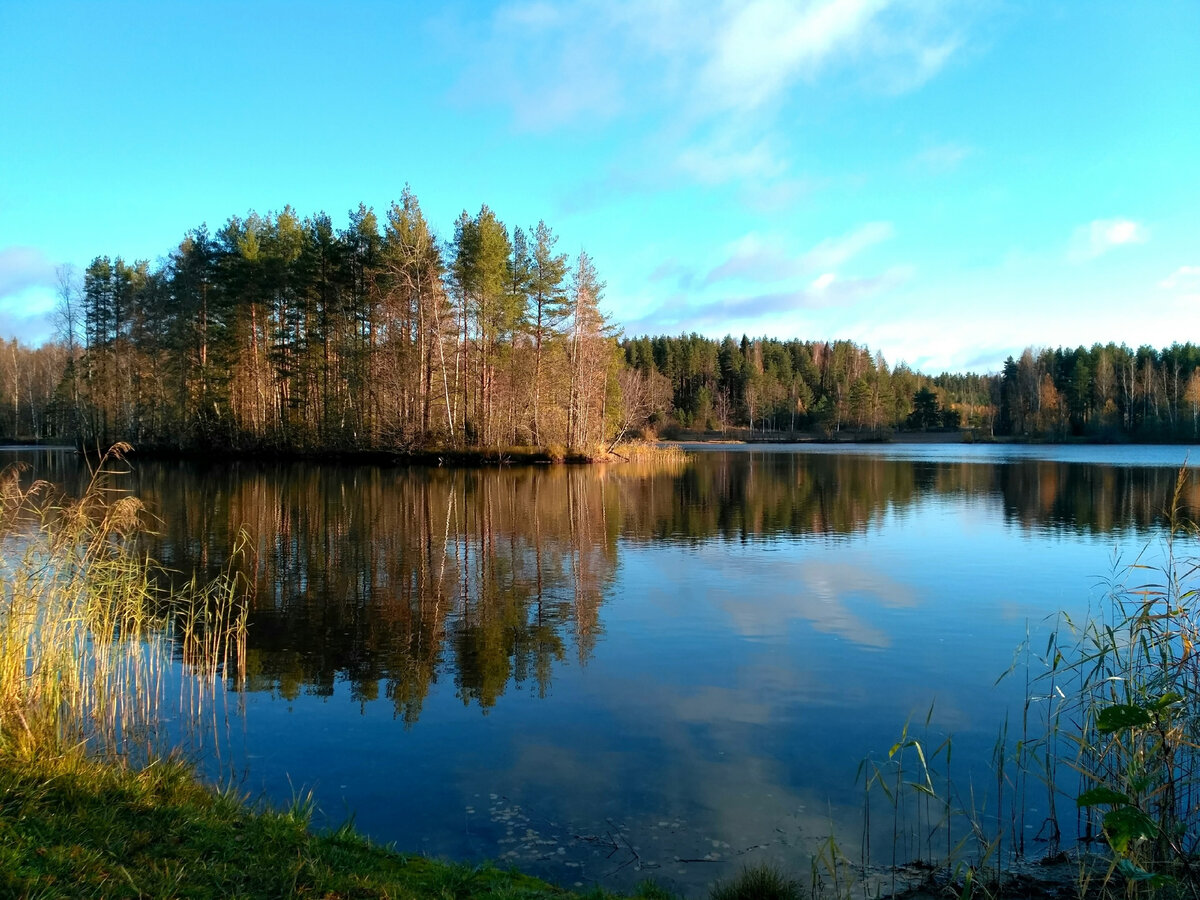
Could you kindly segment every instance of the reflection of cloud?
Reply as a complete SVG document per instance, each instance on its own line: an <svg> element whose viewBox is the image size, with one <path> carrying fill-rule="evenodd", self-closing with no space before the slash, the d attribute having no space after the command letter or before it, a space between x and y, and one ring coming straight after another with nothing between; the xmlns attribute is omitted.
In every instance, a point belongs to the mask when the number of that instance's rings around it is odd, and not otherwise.
<svg viewBox="0 0 1200 900"><path fill-rule="evenodd" d="M861 826L857 803L835 808L831 798L852 791L853 766L840 757L807 758L775 753L764 741L774 726L790 720L785 709L754 699L762 687L754 672L747 672L731 687L695 689L653 681L607 680L597 710L607 726L588 735L587 752L580 752L577 733L550 730L516 741L511 766L486 770L486 790L497 792L521 807L533 822L534 853L520 867L562 881L563 873L580 872L587 879L603 879L606 888L631 887L646 874L617 868L629 854L623 842L626 838L645 863L656 864L655 881L688 896L700 895L713 878L733 875L746 863L769 860L790 871L832 833L840 838L856 834ZM580 836L614 834L622 834L618 853L607 844L585 842ZM479 772L467 772L462 777L465 799L480 791ZM494 857L511 843L495 847L479 846L477 852ZM821 724L813 720L806 730L808 741L820 736ZM794 685L794 674L778 673L776 679ZM702 863L676 864L675 859L702 859ZM563 853L544 849L558 844ZM515 838L527 827L520 821Z"/></svg>
<svg viewBox="0 0 1200 900"><path fill-rule="evenodd" d="M874 571L858 563L834 563L818 561L806 561L778 574L779 583L796 585L795 590L755 596L751 602L724 601L722 605L742 635L771 634L784 622L799 618L806 620L819 632L835 634L860 646L883 648L891 645L891 635L851 611L848 602L851 597L863 596L888 608L912 608L918 603L911 588L878 571Z"/></svg>
<svg viewBox="0 0 1200 900"><path fill-rule="evenodd" d="M1116 248L1128 245L1145 243L1149 237L1148 232L1144 225L1127 219L1116 218L1095 220L1076 229L1072 236L1067 255L1072 261L1081 262L1096 258Z"/></svg>
<svg viewBox="0 0 1200 900"><path fill-rule="evenodd" d="M741 689L711 686L700 686L696 691L680 696L673 706L675 720L681 722L709 723L719 718L723 721L762 725L769 724L772 718L770 705L758 699L749 699Z"/></svg>

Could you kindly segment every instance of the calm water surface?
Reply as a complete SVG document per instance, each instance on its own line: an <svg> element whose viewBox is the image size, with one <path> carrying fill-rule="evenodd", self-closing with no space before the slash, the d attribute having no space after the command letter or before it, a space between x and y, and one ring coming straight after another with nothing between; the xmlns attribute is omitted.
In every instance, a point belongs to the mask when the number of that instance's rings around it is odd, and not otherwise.
<svg viewBox="0 0 1200 900"><path fill-rule="evenodd" d="M747 863L770 858L807 877L810 852L831 833L856 852L863 830L859 761L884 756L910 718L923 722L932 705L931 734L952 734L959 783L991 784L991 751L1006 716L1020 717L1024 678L995 682L1028 632L1043 636L1056 610L1080 616L1104 597L1104 580L1142 552L1158 553L1162 515L1187 447L882 446L869 448L738 448L696 451L685 466L442 470L284 464L191 465L141 462L126 480L162 520L155 556L179 571L219 572L240 528L256 547L247 681L230 688L196 750L205 769L279 803L311 789L325 825L352 816L362 832L405 851L510 862L560 883L625 888L647 877L693 895ZM25 453L42 475L70 481L75 464L65 453Z"/></svg>

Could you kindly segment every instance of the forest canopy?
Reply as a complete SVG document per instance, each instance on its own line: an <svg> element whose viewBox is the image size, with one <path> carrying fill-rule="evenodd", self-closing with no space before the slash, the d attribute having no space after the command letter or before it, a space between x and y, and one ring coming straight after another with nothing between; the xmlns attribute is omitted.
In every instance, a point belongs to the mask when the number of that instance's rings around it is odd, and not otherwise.
<svg viewBox="0 0 1200 900"><path fill-rule="evenodd" d="M81 275L60 272L57 340L37 348L0 340L0 439L70 440L88 446L127 441L144 448L340 452L531 446L596 456L628 434L676 428L767 436L971 429L979 436L1161 440L1200 438L1200 349L1190 343L1160 349L1110 344L1072 349L1027 349L996 373L927 375L852 342L698 335L622 337L603 311L605 283L585 250L572 259L557 250L557 236L546 223L510 228L486 205L455 220L450 238L441 240L407 187L381 220L361 203L340 228L323 212L302 218L292 209L230 218L218 231L195 227L157 264L98 255Z"/></svg>

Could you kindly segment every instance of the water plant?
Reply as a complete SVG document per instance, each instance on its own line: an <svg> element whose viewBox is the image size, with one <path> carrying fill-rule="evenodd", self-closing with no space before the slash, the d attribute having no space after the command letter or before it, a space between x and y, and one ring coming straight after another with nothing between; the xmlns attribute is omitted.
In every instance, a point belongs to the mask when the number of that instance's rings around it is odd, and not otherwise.
<svg viewBox="0 0 1200 900"><path fill-rule="evenodd" d="M739 875L726 882L719 883L710 891L709 900L799 900L804 895L798 882L786 875L778 869L766 864L745 867Z"/></svg>
<svg viewBox="0 0 1200 900"><path fill-rule="evenodd" d="M79 496L71 497L42 480L29 482L22 468L10 467L0 473L0 753L21 756L36 752L58 754L80 749L115 759L147 758L165 749L157 745L165 673L177 644L182 647L184 676L204 678L237 666L243 652L246 609L241 585L230 574L204 585L173 592L160 587L159 570L145 554L140 539L151 524L143 504L116 485L127 446L117 444L97 463Z"/></svg>

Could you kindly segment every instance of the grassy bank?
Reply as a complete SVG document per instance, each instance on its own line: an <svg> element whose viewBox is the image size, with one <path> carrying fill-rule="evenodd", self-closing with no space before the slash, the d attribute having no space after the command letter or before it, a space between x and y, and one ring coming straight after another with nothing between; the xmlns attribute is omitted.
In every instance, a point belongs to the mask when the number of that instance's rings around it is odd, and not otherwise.
<svg viewBox="0 0 1200 900"><path fill-rule="evenodd" d="M0 896L130 898L142 897L239 898L445 898L449 900L567 900L580 896L511 870L440 862L375 846L348 827L318 835L309 830L309 808L300 802L287 811L253 810L237 795L215 791L198 784L185 764L159 761L138 770L73 755L48 759L0 757ZM664 899L666 895L649 886L636 896ZM596 891L585 896L598 899L609 895Z"/></svg>
<svg viewBox="0 0 1200 900"><path fill-rule="evenodd" d="M213 791L197 783L187 767L177 762L155 762L137 771L75 755L51 758L5 756L0 763L0 897L215 897L275 898L286 897L359 898L558 898L572 896L537 879L487 866L454 865L396 853L373 845L347 828L324 835L309 831L308 809L300 803L287 811L251 810L240 796Z"/></svg>

